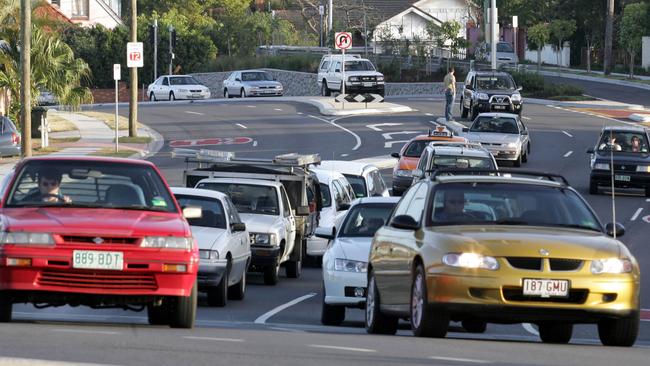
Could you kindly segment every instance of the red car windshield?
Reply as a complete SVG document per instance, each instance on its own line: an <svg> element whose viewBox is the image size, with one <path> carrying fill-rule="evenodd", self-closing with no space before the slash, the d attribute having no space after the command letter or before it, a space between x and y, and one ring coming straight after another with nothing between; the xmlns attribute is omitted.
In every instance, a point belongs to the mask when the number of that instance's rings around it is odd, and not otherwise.
<svg viewBox="0 0 650 366"><path fill-rule="evenodd" d="M130 209L169 212L178 212L173 198L163 180L152 166L117 162L95 161L46 160L48 161L31 161L22 166L13 185L8 191L5 207L36 207L57 206Z"/></svg>

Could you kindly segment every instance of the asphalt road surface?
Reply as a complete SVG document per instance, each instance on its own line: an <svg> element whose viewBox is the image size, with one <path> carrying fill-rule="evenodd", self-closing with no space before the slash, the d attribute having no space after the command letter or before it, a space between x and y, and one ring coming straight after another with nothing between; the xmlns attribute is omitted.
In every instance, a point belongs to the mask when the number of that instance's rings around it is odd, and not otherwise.
<svg viewBox="0 0 650 366"><path fill-rule="evenodd" d="M565 78L564 77L550 76L544 76L545 80L550 82L568 84L579 86L583 88L585 93L593 97L631 104L638 104L650 109L650 90L647 90L612 84L608 84L590 81Z"/></svg>
<svg viewBox="0 0 650 366"><path fill-rule="evenodd" d="M320 315L322 276L319 268L306 268L301 279L288 279L283 276L276 287L263 286L260 276L251 276L244 301L229 301L225 308L209 308L201 296L197 318L197 329L177 330L147 325L146 313L111 309L93 310L82 307L36 309L26 305L14 305L14 323L3 324L0 334L0 363L54 361L124 365L140 364L173 365L183 364L240 365L461 365L487 364L518 365L647 365L650 345L650 322L645 311L638 340L633 348L601 347L595 326L581 325L575 327L571 345L541 344L534 325L489 325L485 334L467 334L454 322L447 339L420 339L412 336L407 323L403 323L397 336L374 336L365 334L362 310L348 309L345 322L339 327L320 326ZM325 159L355 159L388 155L401 147L406 140L435 126L435 121L443 112L443 102L432 98L398 99L418 111L397 115L341 117L322 117L313 107L297 103L276 102L271 99L207 103L145 104L140 107L140 120L165 136L165 147L151 160L159 165L171 185L181 185L183 159L171 159L171 145L226 150L248 157L268 157L287 152L318 153ZM531 132L532 150L526 169L561 173L585 196L604 222L611 222L611 198L607 195L592 196L587 193L589 168L586 148L593 146L603 125L615 122L567 110L544 106L526 105L524 122ZM650 249L645 235L650 227L650 210L646 198L632 191L616 196L617 220L625 225L627 232L622 239L640 262L643 284L649 283ZM650 309L650 292L642 289L641 308Z"/></svg>

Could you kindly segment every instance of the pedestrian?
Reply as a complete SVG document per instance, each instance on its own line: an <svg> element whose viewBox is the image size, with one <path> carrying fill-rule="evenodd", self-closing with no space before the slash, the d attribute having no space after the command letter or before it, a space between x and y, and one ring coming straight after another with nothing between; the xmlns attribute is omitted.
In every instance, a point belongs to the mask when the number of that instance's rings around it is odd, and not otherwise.
<svg viewBox="0 0 650 366"><path fill-rule="evenodd" d="M445 90L446 103L445 110L445 115L446 121L453 121L452 108L454 103L456 92L456 80L454 75L455 71L454 67L452 65L444 78L443 82Z"/></svg>

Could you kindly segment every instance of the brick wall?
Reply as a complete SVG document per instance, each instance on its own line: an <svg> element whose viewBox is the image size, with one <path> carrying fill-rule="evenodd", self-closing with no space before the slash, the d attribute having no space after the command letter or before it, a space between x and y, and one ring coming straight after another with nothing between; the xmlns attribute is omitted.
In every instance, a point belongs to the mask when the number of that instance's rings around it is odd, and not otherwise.
<svg viewBox="0 0 650 366"><path fill-rule="evenodd" d="M110 89L91 89L94 99L94 103L114 103L115 99L115 92L114 87ZM129 102L130 92L126 85L126 82L119 82L118 84L119 102ZM149 99L146 97L143 100L142 89L138 90L138 101L146 101Z"/></svg>

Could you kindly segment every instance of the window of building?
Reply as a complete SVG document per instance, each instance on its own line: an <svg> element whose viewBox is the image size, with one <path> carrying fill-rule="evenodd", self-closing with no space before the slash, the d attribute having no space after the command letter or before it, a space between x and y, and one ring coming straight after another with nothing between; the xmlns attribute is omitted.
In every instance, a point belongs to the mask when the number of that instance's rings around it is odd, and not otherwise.
<svg viewBox="0 0 650 366"><path fill-rule="evenodd" d="M89 15L89 0L73 0L72 3L72 16L75 17L88 17Z"/></svg>

